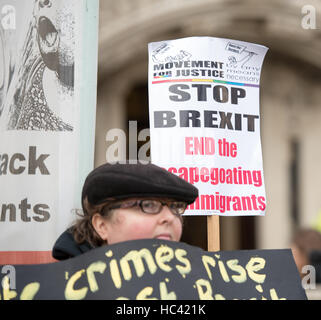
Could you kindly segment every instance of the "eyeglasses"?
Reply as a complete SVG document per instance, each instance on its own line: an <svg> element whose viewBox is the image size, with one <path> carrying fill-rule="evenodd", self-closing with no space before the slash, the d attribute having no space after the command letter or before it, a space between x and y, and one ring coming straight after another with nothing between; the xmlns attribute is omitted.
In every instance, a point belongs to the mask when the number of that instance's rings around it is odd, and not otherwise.
<svg viewBox="0 0 321 320"><path fill-rule="evenodd" d="M121 208L123 209L137 207L135 206L139 206L144 213L153 214L157 214L161 212L163 206L167 205L171 212L176 215L183 215L187 207L187 203L186 202L178 201L173 201L163 202L159 200L130 200L128 201L120 202L120 203L113 205L107 207L109 210Z"/></svg>

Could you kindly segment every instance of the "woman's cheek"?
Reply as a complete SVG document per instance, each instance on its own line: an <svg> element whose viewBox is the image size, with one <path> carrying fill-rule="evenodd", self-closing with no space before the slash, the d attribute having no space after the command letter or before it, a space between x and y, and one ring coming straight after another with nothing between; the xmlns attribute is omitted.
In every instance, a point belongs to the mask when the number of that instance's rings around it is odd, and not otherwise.
<svg viewBox="0 0 321 320"><path fill-rule="evenodd" d="M181 221L179 221L175 226L175 239L173 240L177 241L180 241L182 234L183 229Z"/></svg>
<svg viewBox="0 0 321 320"><path fill-rule="evenodd" d="M131 224L130 229L131 234L136 238L148 238L153 236L153 230L152 226L145 221L146 222L137 223L136 222Z"/></svg>

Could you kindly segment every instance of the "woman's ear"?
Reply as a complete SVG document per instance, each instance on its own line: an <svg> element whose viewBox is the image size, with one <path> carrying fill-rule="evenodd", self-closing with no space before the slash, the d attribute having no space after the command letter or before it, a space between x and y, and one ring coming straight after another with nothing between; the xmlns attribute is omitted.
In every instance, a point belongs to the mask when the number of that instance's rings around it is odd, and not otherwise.
<svg viewBox="0 0 321 320"><path fill-rule="evenodd" d="M101 238L107 242L108 242L108 224L107 219L98 213L97 213L93 215L92 220L92 224L95 230Z"/></svg>

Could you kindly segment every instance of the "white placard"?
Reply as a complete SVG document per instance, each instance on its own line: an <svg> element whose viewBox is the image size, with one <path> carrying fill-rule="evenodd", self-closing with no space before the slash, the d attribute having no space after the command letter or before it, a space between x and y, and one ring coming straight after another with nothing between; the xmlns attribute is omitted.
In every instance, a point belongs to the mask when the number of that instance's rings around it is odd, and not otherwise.
<svg viewBox="0 0 321 320"><path fill-rule="evenodd" d="M264 57L268 49L264 46L235 40L206 37L193 37L152 43L149 44L149 98L151 141L151 161L194 184L199 190L199 197L193 205L189 206L186 215L219 215L230 216L265 215L266 201L260 135L259 91L261 70Z"/></svg>
<svg viewBox="0 0 321 320"><path fill-rule="evenodd" d="M54 0L50 1L30 0L0 0L0 146L0 258L5 259L1 252L29 252L51 251L55 240L76 218L74 210L80 208L80 186L85 176L93 167L93 150L95 126L98 31L98 0Z"/></svg>

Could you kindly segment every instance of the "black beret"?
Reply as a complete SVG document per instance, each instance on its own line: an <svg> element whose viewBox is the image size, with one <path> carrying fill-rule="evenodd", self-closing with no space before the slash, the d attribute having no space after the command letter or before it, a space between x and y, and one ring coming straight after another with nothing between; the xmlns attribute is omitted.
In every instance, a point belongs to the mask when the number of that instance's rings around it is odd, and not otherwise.
<svg viewBox="0 0 321 320"><path fill-rule="evenodd" d="M119 200L138 197L168 198L186 202L189 204L193 203L198 196L198 189L183 179L153 164L111 164L107 163L98 167L89 173L85 181L82 192L82 201L87 197L89 203L95 205L100 204L109 200Z"/></svg>

